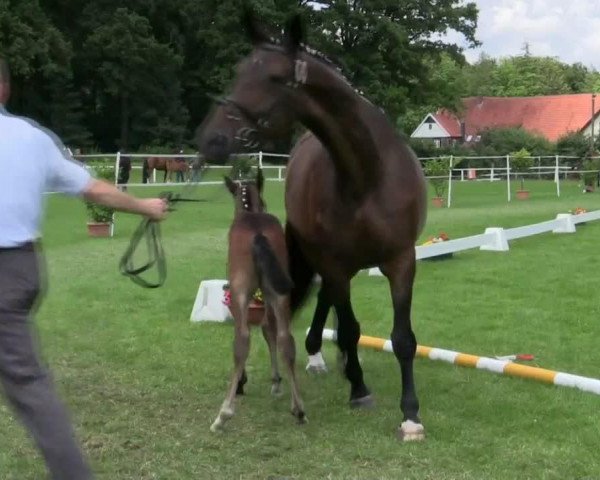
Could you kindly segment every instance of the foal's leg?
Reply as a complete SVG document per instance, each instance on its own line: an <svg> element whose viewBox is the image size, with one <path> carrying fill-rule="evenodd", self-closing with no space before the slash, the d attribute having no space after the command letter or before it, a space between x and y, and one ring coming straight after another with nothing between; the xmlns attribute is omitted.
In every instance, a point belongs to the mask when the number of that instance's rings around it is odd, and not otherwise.
<svg viewBox="0 0 600 480"><path fill-rule="evenodd" d="M336 310L338 322L337 331L337 344L340 351L345 360L343 367L344 373L351 384L350 407L369 407L373 406L374 402L373 398L363 379L363 373L358 358L357 348L360 335L360 325L356 318L352 309L350 298L350 280L348 279L335 286L335 290L331 290L332 297L331 298Z"/></svg>
<svg viewBox="0 0 600 480"><path fill-rule="evenodd" d="M249 351L250 343L250 333L247 321L247 310L249 302L249 296L245 295L235 295L232 288L232 311L235 321L234 346L234 371L232 376L228 393L222 405L218 415L210 428L211 431L215 432L221 429L227 420L231 419L234 414L234 402L238 383L242 376Z"/></svg>
<svg viewBox="0 0 600 480"><path fill-rule="evenodd" d="M418 416L419 404L415 389L413 371L413 360L416 352L417 342L411 326L411 312L412 292L416 266L415 249L412 247L405 250L401 256L390 262L380 267L384 275L389 279L394 311L394 321L391 339L394 353L400 364L402 385L401 401L400 405L404 416L403 421L398 430L398 435L400 439L405 441L420 440L424 438L424 429Z"/></svg>
<svg viewBox="0 0 600 480"><path fill-rule="evenodd" d="M331 305L327 297L325 285L322 285L318 294L317 304L309 331L305 340L305 347L309 356L308 363L305 370L314 373L322 373L327 372L327 367L321 352L322 344L322 337L323 331Z"/></svg>
<svg viewBox="0 0 600 480"><path fill-rule="evenodd" d="M299 423L305 423L307 420L304 410L304 406L301 397L295 372L296 350L294 338L290 330L291 316L288 297L278 295L278 296L273 295L272 301L270 300L277 322L277 344L283 358L287 367L290 379L291 399L291 412L297 419Z"/></svg>
<svg viewBox="0 0 600 480"><path fill-rule="evenodd" d="M268 346L270 355L272 373L271 378L272 380L271 395L279 395L281 392L281 377L278 370L277 353L277 325L275 316L271 308L267 307L266 316L267 314L267 320L266 324L262 326L262 332Z"/></svg>

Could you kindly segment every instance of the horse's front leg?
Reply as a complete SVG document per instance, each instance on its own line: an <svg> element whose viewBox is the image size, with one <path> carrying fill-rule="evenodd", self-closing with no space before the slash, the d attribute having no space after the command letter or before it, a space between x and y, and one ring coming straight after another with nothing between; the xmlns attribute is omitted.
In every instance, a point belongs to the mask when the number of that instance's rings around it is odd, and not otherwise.
<svg viewBox="0 0 600 480"><path fill-rule="evenodd" d="M327 367L321 352L323 331L331 305L327 297L325 290L326 286L322 284L321 288L318 294L317 304L309 331L305 340L305 347L309 357L306 370L313 373L320 373L327 372Z"/></svg>
<svg viewBox="0 0 600 480"><path fill-rule="evenodd" d="M337 345L345 361L343 368L345 375L350 382L351 386L350 399L350 405L352 408L373 406L374 400L369 389L364 382L362 369L358 357L357 349L360 336L360 325L356 318L351 305L350 294L350 279L345 279L334 284L328 281L328 292L330 300L336 310L338 322L337 329Z"/></svg>
<svg viewBox="0 0 600 480"><path fill-rule="evenodd" d="M416 267L415 249L412 247L407 249L398 257L392 261L380 266L380 268L389 281L394 309L394 321L391 336L391 340L394 353L400 365L401 373L402 390L400 406L404 416L403 421L398 430L398 437L404 441L420 440L424 438L425 432L418 415L419 411L419 404L414 383L413 366L413 360L416 352L417 342L411 326L411 311L412 293Z"/></svg>

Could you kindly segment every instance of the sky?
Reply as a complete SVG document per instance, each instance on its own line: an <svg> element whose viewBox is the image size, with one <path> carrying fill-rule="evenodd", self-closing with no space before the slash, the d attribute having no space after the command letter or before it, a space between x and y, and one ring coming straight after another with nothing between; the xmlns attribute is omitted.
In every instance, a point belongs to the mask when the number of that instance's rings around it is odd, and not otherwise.
<svg viewBox="0 0 600 480"><path fill-rule="evenodd" d="M600 70L600 0L464 0L475 2L479 9L479 16L476 37L482 44L480 48L464 50L467 60L472 63L477 60L482 51L495 58L522 54L523 46L527 41L531 55L558 57L560 61L571 64L579 61L588 67ZM464 43L463 35L458 35L459 43Z"/></svg>

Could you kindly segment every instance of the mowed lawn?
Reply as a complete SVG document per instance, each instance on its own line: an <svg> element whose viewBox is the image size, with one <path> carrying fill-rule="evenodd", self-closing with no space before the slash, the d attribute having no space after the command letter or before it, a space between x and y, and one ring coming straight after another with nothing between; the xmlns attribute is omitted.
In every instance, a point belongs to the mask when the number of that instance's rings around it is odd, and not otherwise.
<svg viewBox="0 0 600 480"><path fill-rule="evenodd" d="M161 226L168 265L168 282L160 289L144 290L118 273L118 262L139 219L118 213L115 239L87 238L85 208L75 200L51 195L44 233L50 288L36 320L45 361L49 362L60 392L72 414L77 431L99 479L491 479L596 479L600 474L600 396L421 359L415 361L416 382L427 439L423 443L401 444L394 436L401 419L399 366L392 354L361 349L365 377L377 400L376 408L365 412L348 409L349 386L336 369L334 345L327 343L323 350L331 372L318 378L305 373L304 333L309 324L315 297L294 321L299 375L309 423L299 428L289 413L289 388L284 374L284 397L271 399L267 349L259 329L253 332L247 395L238 400L236 415L221 435L208 431L225 395L232 365L231 324L192 324L188 319L201 280L225 277L226 237L234 206L223 186L204 186L197 192L206 203L180 205ZM600 314L598 245L600 221L577 228L577 234L544 234L511 242L509 252L466 251L447 261L418 263L413 306L413 326L420 344L489 356L532 352L536 366L600 378ZM452 209L430 209L423 240L443 230L452 238L481 233L489 226L511 227L547 220L576 207L600 210L600 194L582 194L577 182L563 183L559 199L551 182L528 181L532 200L506 203L506 183L455 183ZM0 479L29 480L44 478L43 462L11 412L3 403L0 407ZM364 334L387 337L392 327L392 311L386 279L359 274L352 283L353 304ZM266 197L269 209L283 219L283 183L267 182ZM154 189L137 188L134 192L149 196Z"/></svg>

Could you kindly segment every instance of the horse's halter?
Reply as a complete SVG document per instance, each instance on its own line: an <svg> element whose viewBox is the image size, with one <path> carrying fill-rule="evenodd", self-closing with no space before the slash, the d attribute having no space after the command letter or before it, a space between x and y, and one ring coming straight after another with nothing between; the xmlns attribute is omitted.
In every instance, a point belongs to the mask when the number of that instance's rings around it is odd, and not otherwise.
<svg viewBox="0 0 600 480"><path fill-rule="evenodd" d="M241 126L237 131L234 138L241 142L242 146L248 148L256 148L261 145L260 136L260 132L271 127L270 119L273 111L276 105L273 105L269 110L258 115L253 113L248 109L232 98L228 96L223 98L217 98L216 101L219 105L230 106L235 112L235 114L227 114L227 118L239 122L243 122L251 126ZM306 61L296 58L294 62L294 75L293 79L286 82L286 86L293 89L298 89L300 85L306 84L308 75L308 66Z"/></svg>

